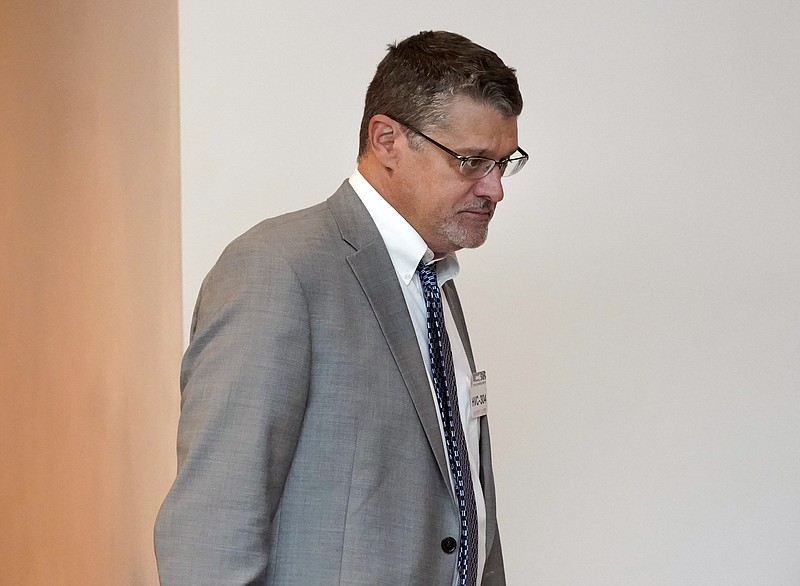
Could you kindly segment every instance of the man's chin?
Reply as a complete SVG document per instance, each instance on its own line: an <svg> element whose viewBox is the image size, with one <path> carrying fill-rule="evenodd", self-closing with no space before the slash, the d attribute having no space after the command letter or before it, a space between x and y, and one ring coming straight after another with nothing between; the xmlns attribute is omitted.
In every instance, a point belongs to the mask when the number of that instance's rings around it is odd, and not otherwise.
<svg viewBox="0 0 800 586"><path fill-rule="evenodd" d="M488 236L488 226L480 230L459 230L458 233L450 234L449 240L451 244L459 249L465 248L469 249L476 248L484 244Z"/></svg>

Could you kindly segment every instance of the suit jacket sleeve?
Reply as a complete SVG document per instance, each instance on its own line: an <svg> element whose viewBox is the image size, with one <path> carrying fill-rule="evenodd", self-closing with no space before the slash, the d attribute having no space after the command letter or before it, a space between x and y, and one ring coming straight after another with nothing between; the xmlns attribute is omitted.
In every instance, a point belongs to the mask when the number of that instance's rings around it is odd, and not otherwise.
<svg viewBox="0 0 800 586"><path fill-rule="evenodd" d="M309 387L311 343L308 310L299 281L286 261L245 236L230 245L204 282L195 311L191 341L184 358L181 376L182 401L178 435L178 474L157 518L154 541L162 586L255 584L263 581L269 561L269 543L271 526L298 440Z"/></svg>

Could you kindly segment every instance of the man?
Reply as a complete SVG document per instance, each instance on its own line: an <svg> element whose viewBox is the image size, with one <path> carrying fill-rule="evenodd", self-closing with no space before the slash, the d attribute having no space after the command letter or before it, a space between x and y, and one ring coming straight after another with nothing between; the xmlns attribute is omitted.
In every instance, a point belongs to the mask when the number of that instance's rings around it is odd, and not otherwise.
<svg viewBox="0 0 800 586"><path fill-rule="evenodd" d="M517 142L517 118L523 106L515 74L493 53L452 32L423 32L389 48L367 92L357 171L323 204L262 222L229 245L206 279L199 296L182 370L182 408L178 437L179 474L155 522L156 553L163 586L258 584L312 586L348 585L491 586L505 583L496 512L487 420L480 410L484 397L452 280L459 270L454 251L483 244L496 204L504 197L500 177L518 171L528 158Z"/></svg>

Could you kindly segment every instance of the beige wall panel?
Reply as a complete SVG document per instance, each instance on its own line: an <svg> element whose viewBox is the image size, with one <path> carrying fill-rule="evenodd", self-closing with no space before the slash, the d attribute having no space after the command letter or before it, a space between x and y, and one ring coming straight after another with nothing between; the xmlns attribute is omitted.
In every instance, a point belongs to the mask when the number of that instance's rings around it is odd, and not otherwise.
<svg viewBox="0 0 800 586"><path fill-rule="evenodd" d="M177 7L175 1L6 1L0 8L0 323L0 527L0 584L140 585L157 583L151 536L153 519L174 473L174 431L177 414L177 366L181 348L179 143L177 49Z"/></svg>

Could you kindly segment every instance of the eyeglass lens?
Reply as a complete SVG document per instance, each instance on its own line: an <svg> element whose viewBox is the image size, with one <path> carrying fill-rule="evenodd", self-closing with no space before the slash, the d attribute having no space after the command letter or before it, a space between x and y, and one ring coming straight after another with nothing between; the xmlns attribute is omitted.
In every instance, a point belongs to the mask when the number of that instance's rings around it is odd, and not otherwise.
<svg viewBox="0 0 800 586"><path fill-rule="evenodd" d="M494 169L496 162L491 159L480 157L470 157L462 161L461 168L462 174L470 178L481 178L486 176ZM521 170L527 161L527 157L521 156L521 157L512 159L500 164L501 176L508 177L515 174Z"/></svg>

